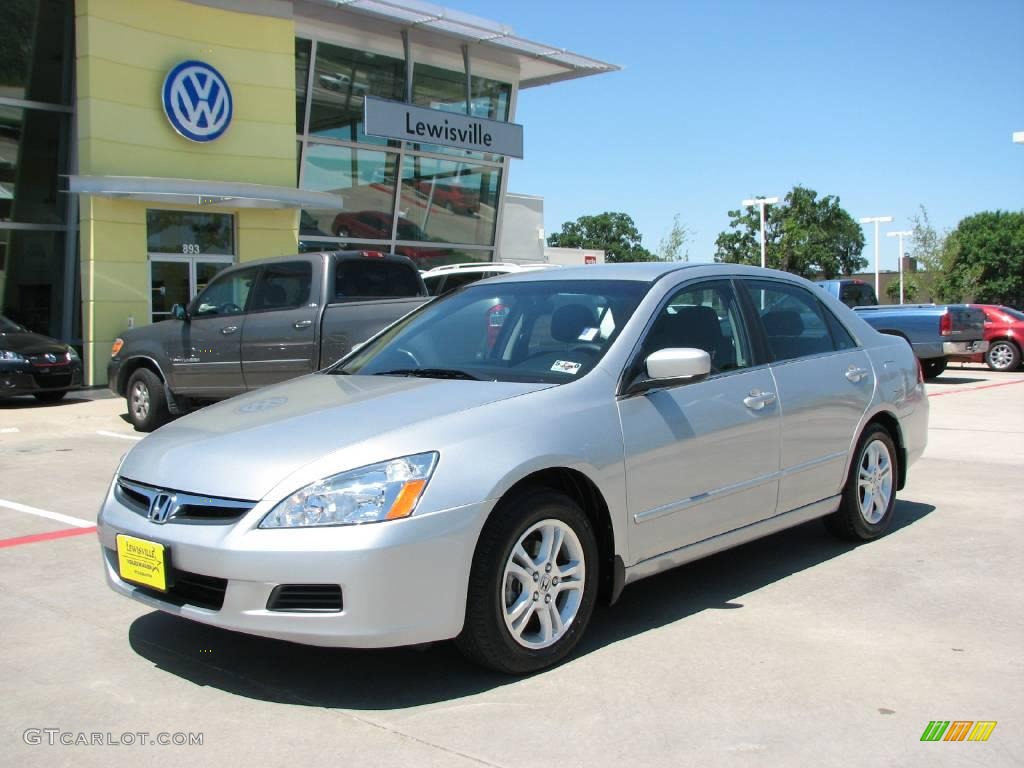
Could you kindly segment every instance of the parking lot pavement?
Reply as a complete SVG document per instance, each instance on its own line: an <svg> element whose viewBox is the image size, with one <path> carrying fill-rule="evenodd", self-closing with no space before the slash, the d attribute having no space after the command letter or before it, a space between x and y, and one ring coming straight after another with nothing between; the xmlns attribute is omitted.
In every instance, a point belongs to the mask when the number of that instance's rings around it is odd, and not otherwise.
<svg viewBox="0 0 1024 768"><path fill-rule="evenodd" d="M615 607L600 609L579 653L563 666L528 679L508 679L472 668L445 642L422 649L359 651L316 649L224 632L168 616L114 595L104 586L95 534L88 528L121 456L136 436L122 419L123 401L75 399L49 408L0 402L0 612L4 652L0 657L0 764L102 766L158 760L213 764L521 766L540 763L566 765L936 766L1024 764L1024 663L1020 651L1024 620L1020 487L1024 452L1024 373L996 375L980 367L953 368L929 386L932 412L929 447L900 496L895 529L877 542L857 547L835 542L814 522L630 586ZM919 741L931 720L998 721L987 743ZM25 729L51 729L143 744L62 747ZM150 745L160 733L202 734L203 745ZM4 541L76 529L78 533L3 546ZM39 515L39 510L73 518L77 524Z"/></svg>

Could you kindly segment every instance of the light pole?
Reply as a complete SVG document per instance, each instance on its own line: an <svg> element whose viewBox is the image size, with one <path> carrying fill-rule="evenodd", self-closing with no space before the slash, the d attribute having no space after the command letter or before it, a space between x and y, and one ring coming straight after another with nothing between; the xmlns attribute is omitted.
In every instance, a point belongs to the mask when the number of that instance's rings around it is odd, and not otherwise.
<svg viewBox="0 0 1024 768"><path fill-rule="evenodd" d="M903 262L904 258L903 247L903 238L914 235L912 231L894 231L886 233L886 237L898 237L899 258L899 302L902 306L904 302L904 271Z"/></svg>
<svg viewBox="0 0 1024 768"><path fill-rule="evenodd" d="M765 209L767 205L779 203L779 197L761 197L753 199L746 199L741 202L744 207L759 206L760 210L761 259L761 267L766 268L766 251L765 228Z"/></svg>
<svg viewBox="0 0 1024 768"><path fill-rule="evenodd" d="M894 220L892 216L877 216L875 217L864 217L859 219L859 223L863 224L874 223L875 276L875 292L877 297L880 285L879 268L879 223L890 223Z"/></svg>

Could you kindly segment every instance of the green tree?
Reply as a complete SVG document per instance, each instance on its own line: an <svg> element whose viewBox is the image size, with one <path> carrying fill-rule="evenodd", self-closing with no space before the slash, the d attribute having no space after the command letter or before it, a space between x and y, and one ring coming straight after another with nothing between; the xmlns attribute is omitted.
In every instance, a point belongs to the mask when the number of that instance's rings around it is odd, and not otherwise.
<svg viewBox="0 0 1024 768"><path fill-rule="evenodd" d="M931 223L925 205L919 205L920 212L909 218L913 226L910 241L910 256L916 260L919 271L915 276L920 294L943 301L958 300L954 297L949 297L954 288L948 284L945 260L947 251L946 244L948 232L939 233Z"/></svg>
<svg viewBox="0 0 1024 768"><path fill-rule="evenodd" d="M666 236L660 241L657 253L658 260L672 262L689 262L689 253L685 246L693 232L680 222L680 216L677 212L673 218L672 226Z"/></svg>
<svg viewBox="0 0 1024 768"><path fill-rule="evenodd" d="M920 284L919 279L916 275L904 274L904 303L913 303L917 297L920 291ZM899 303L899 279L890 282L886 287L885 292L891 303Z"/></svg>
<svg viewBox="0 0 1024 768"><path fill-rule="evenodd" d="M943 255L944 275L948 299L1024 306L1024 212L989 211L976 214L963 219L946 239Z"/></svg>
<svg viewBox="0 0 1024 768"><path fill-rule="evenodd" d="M865 242L861 228L841 206L839 196L829 195L819 198L816 191L796 185L781 203L766 208L766 266L812 278L831 278L856 272L866 266L867 260L860 256ZM716 241L715 261L760 265L759 210L754 207L729 211L730 221L729 230L720 233Z"/></svg>
<svg viewBox="0 0 1024 768"><path fill-rule="evenodd" d="M612 263L638 261L658 261L657 257L641 245L641 236L631 217L624 213L616 212L607 212L592 216L581 216L574 222L565 222L561 230L548 236L548 245L558 247L601 249L605 251L606 261Z"/></svg>

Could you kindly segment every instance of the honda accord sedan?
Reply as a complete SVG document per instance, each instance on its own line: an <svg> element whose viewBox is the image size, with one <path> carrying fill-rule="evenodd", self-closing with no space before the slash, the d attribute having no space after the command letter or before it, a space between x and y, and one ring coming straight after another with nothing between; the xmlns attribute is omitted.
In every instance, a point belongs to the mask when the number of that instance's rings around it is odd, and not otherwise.
<svg viewBox="0 0 1024 768"><path fill-rule="evenodd" d="M349 647L399 646L453 638L467 656L502 673L525 674L554 664L568 656L587 628L597 601L615 602L628 584L695 559L819 517L841 538L864 542L882 535L892 523L896 493L925 446L929 408L917 362L905 340L877 333L853 312L805 280L780 272L733 265L635 264L524 272L474 283L409 313L329 369L209 407L164 426L136 445L119 466L98 518L106 580L115 591L170 614L232 630L313 645Z"/></svg>

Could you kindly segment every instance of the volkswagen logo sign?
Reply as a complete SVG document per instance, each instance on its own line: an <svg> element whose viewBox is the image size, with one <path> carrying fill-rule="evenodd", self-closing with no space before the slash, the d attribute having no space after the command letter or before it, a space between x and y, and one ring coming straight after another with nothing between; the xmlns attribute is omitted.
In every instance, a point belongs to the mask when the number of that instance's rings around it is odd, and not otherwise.
<svg viewBox="0 0 1024 768"><path fill-rule="evenodd" d="M185 138L195 142L207 142L215 140L227 130L232 119L233 107L232 95L225 79L215 68L203 62L190 60L177 64L167 75L163 84L162 95L164 111L173 128Z"/></svg>

